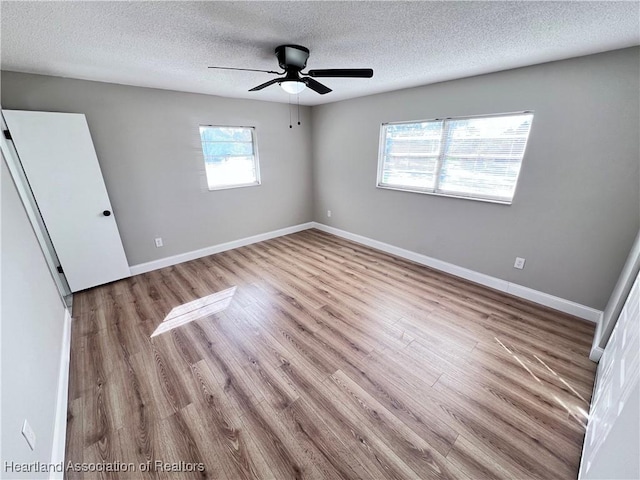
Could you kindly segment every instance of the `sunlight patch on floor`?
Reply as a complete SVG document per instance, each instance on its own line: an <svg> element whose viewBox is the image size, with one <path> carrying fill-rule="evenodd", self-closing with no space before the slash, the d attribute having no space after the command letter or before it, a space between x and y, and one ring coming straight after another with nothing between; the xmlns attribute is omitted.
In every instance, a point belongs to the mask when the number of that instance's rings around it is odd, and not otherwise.
<svg viewBox="0 0 640 480"><path fill-rule="evenodd" d="M557 396L553 395L554 400L567 411L570 416L577 420L580 425L584 428L586 428L586 424L581 417L581 416L588 420L589 417L585 410L576 405L572 405L576 409L578 413L574 412L570 407ZM536 355L533 353L533 357L551 373L555 378L561 382L579 399L584 402L589 403L575 389L548 365ZM526 370L538 383L542 383L540 379L532 372L518 356L496 337L493 339Z"/></svg>
<svg viewBox="0 0 640 480"><path fill-rule="evenodd" d="M499 345L504 349L523 367L538 383L541 383L541 380L525 365L523 361L508 348L496 337L494 337L494 338Z"/></svg>
<svg viewBox="0 0 640 480"><path fill-rule="evenodd" d="M231 302L236 290L236 286L195 300L178 306L173 308L161 323L151 335L151 338L198 319L206 317L225 310Z"/></svg>
<svg viewBox="0 0 640 480"><path fill-rule="evenodd" d="M568 388L573 392L573 394L582 400L585 404L589 405L589 402L568 383L564 378L559 375L542 360L536 355L532 355L545 367Z"/></svg>

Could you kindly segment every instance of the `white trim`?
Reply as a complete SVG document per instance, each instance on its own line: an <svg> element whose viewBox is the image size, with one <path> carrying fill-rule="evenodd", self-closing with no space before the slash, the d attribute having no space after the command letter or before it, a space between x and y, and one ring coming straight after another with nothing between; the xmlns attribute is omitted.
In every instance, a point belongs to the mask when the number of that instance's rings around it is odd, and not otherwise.
<svg viewBox="0 0 640 480"><path fill-rule="evenodd" d="M51 464L57 464L64 463L65 455L67 416L69 375L71 339L71 326L72 318L69 310L65 309L61 354L60 361L56 410L53 439L51 458ZM52 480L63 480L63 472L57 472L53 468L49 478Z"/></svg>
<svg viewBox="0 0 640 480"><path fill-rule="evenodd" d="M513 198L510 200L501 200L488 198L484 198L461 195L452 194L416 189L412 189L411 187L391 186L379 183L375 186L380 189L422 194L458 199L469 200L494 204L509 206L513 204Z"/></svg>
<svg viewBox="0 0 640 480"><path fill-rule="evenodd" d="M602 315L602 311L571 301L523 286L509 282L507 293L517 297L521 298L561 311L597 324Z"/></svg>
<svg viewBox="0 0 640 480"><path fill-rule="evenodd" d="M223 190L237 188L257 186L261 186L260 170L256 128L255 126L233 126L211 125L200 125L199 130L202 150L205 168L205 174L207 181L209 191ZM255 176L255 181L249 183L230 185L220 185L211 187L210 184L209 174L207 168L207 156L205 153L204 144L213 142L205 141L202 137L202 129L210 128L214 129L227 128L243 129L250 130L252 139L251 141L252 149L252 153L254 158ZM250 143L248 142L236 142L239 143ZM226 157L230 159L234 157Z"/></svg>
<svg viewBox="0 0 640 480"><path fill-rule="evenodd" d="M602 356L604 352L604 349L600 347L594 346L591 350L589 355L589 359L596 363L599 362L599 361Z"/></svg>
<svg viewBox="0 0 640 480"><path fill-rule="evenodd" d="M134 265L130 267L131 275L137 275L203 257L259 242L313 228L315 224L314 221L302 224L296 225L228 242L160 259L145 263Z"/></svg>
<svg viewBox="0 0 640 480"><path fill-rule="evenodd" d="M564 312L594 323L598 322L602 316L602 311L568 300L484 274L421 254L398 247L366 237L322 224L314 221L314 227L320 230L412 261L471 281L512 295L521 298Z"/></svg>
<svg viewBox="0 0 640 480"><path fill-rule="evenodd" d="M594 333L594 337L592 342L592 346L590 351L589 358L593 361L597 363L602 355L604 351L604 347L600 347L600 340L602 335L602 331L604 324L605 313L604 310L597 322L597 325Z"/></svg>

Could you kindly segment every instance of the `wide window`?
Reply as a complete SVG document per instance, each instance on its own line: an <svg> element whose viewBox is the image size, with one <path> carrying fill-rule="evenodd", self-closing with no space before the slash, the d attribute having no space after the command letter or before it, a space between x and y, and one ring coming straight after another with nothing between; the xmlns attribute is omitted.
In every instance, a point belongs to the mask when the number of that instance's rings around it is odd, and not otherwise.
<svg viewBox="0 0 640 480"><path fill-rule="evenodd" d="M209 190L222 189L258 185L260 184L259 165L255 137L255 129L252 127L200 126L200 134Z"/></svg>
<svg viewBox="0 0 640 480"><path fill-rule="evenodd" d="M382 188L386 188L491 201L510 204L513 198L534 114L526 112L510 114L399 123L382 124L377 185Z"/></svg>

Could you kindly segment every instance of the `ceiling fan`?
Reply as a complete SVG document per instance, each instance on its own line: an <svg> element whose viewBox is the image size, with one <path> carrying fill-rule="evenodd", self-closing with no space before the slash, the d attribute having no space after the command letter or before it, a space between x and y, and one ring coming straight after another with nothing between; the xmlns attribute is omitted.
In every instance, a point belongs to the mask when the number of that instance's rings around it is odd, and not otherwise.
<svg viewBox="0 0 640 480"><path fill-rule="evenodd" d="M261 72L285 76L268 81L253 88L248 91L257 91L278 83L283 90L290 94L298 94L307 87L323 96L333 90L310 77L323 78L372 78L373 70L368 68L354 69L324 69L310 70L305 73L301 71L305 68L310 51L305 47L297 45L282 45L275 48L275 52L279 65L284 72L230 67L207 67L215 69L237 70Z"/></svg>

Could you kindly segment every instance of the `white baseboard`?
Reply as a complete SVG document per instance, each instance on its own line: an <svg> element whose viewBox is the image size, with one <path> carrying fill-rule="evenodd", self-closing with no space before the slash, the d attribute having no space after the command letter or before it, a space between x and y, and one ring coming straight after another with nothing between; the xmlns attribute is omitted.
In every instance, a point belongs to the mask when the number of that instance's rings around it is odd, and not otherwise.
<svg viewBox="0 0 640 480"><path fill-rule="evenodd" d="M131 275L137 275L192 260L237 248L259 242L309 229L314 227L314 221L302 224L296 225L228 242L160 259L145 263L130 266Z"/></svg>
<svg viewBox="0 0 640 480"><path fill-rule="evenodd" d="M602 338L602 330L604 325L603 321L604 317L604 312L603 312L597 322L597 326L595 331L589 356L590 360L591 360L597 363L599 362L601 357L604 352L604 348L600 347L601 342Z"/></svg>
<svg viewBox="0 0 640 480"><path fill-rule="evenodd" d="M51 457L51 464L64 464L65 454L66 438L68 395L69 374L70 360L71 336L71 328L72 318L69 309L65 309L61 354L60 358L58 388L52 450ZM63 472L57 472L53 468L49 478L52 480L63 480Z"/></svg>
<svg viewBox="0 0 640 480"><path fill-rule="evenodd" d="M314 227L320 230L415 262L474 282L554 309L581 318L590 322L597 323L601 317L602 311L542 292L484 274L421 254L356 234L322 224L314 221Z"/></svg>
<svg viewBox="0 0 640 480"><path fill-rule="evenodd" d="M589 359L596 363L599 362L604 352L604 349L600 347L592 347L592 348L589 355Z"/></svg>
<svg viewBox="0 0 640 480"><path fill-rule="evenodd" d="M309 222L301 224L192 251L141 264L130 266L131 274L135 275L174 265L199 258L312 228L316 228L323 231L415 262L477 283L575 316L597 324L603 312L584 305L481 273L453 264L366 237L316 222Z"/></svg>

